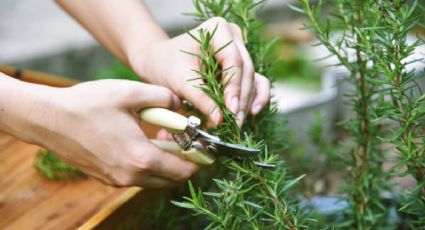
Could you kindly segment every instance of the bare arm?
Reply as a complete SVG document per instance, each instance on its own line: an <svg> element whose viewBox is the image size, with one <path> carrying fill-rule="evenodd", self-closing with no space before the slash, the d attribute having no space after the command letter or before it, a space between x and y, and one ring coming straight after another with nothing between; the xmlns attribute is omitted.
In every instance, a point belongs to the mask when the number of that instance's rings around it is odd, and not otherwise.
<svg viewBox="0 0 425 230"><path fill-rule="evenodd" d="M167 34L158 25L150 14L147 8L142 4L140 0L127 0L123 1L109 0L57 0L57 3L83 26L102 44L124 63L129 64L129 54L136 44L138 46L145 46L151 42L168 38Z"/></svg>
<svg viewBox="0 0 425 230"><path fill-rule="evenodd" d="M202 80L194 81L187 81L199 77L192 71L199 68L197 60L180 51L184 50L193 53L199 53L198 44L186 33L169 40L165 32L158 26L141 0L56 0L59 4L75 18L107 48L122 61L128 65L142 78L147 82L167 87L179 96L192 102L196 107L209 116L214 125L218 125L222 119L221 112L216 107L215 102L200 90L192 86L202 84ZM264 106L268 102L270 85L266 78L255 73L252 61L242 39L241 31L237 25L227 22L222 18L213 18L200 25L196 30L201 27L211 31L218 25L218 29L212 41L213 48L217 50L230 41L234 41L215 56L225 70L230 68L227 76L231 76L224 90L226 106L237 116L240 126L249 113L253 115L257 114Z"/></svg>

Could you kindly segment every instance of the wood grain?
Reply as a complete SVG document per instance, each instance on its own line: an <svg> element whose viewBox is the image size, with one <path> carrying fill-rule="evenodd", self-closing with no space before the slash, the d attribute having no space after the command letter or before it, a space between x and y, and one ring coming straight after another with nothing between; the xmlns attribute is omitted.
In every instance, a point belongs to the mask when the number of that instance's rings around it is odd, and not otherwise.
<svg viewBox="0 0 425 230"><path fill-rule="evenodd" d="M30 145L4 134L0 134L0 229L75 229L83 224L94 216L97 216L97 223L101 222L108 217L118 206L127 201L138 192L133 189L125 188L120 189L106 186L92 179L83 179L75 181L51 181L46 179L35 170L32 165L36 152L40 149L38 146ZM101 216L95 214L99 212L105 214ZM115 209L110 208L115 206Z"/></svg>

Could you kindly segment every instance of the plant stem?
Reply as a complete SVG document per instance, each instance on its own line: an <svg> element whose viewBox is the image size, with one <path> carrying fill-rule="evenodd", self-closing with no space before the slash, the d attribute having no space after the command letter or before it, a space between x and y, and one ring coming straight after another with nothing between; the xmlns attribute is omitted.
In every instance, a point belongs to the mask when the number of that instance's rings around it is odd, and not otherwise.
<svg viewBox="0 0 425 230"><path fill-rule="evenodd" d="M370 137L369 132L369 122L368 107L369 103L366 95L368 92L365 73L366 69L365 66L366 66L362 58L361 53L360 47L357 45L361 43L360 35L356 35L355 31L352 31L354 37L356 36L357 43L356 48L356 52L357 64L359 68L358 73L359 78L358 83L361 97L360 98L359 103L361 110L359 115L359 119L362 125L359 127L359 131L362 135L361 141L360 148L357 154L360 158L360 164L359 169L360 171L358 175L354 174L357 177L353 179L356 180L357 192L353 194L353 199L357 202L356 207L356 217L357 223L356 223L358 230L363 228L362 220L368 198L363 196L365 194L369 194L365 191L371 184L364 185L365 175L368 172L369 144ZM357 8L356 12L357 16L357 25L361 28L363 17L361 10L362 5L361 1L357 0Z"/></svg>
<svg viewBox="0 0 425 230"><path fill-rule="evenodd" d="M397 91L397 95L391 94L392 100L397 102L396 105L400 114L401 114L403 119L401 123L401 127L404 127L404 131L402 135L402 139L405 146L409 146L414 145L415 147L414 139L409 138L409 134L415 133L415 127L410 124L411 117L411 113L405 107L405 102L404 98L406 98L405 91L403 88L402 83L403 82L402 75L404 68L399 66L402 65L400 50L401 52L400 45L397 41L400 39L399 22L399 15L400 11L399 4L400 3L394 2L394 18L393 22L394 38L394 43L393 62L395 66L394 70L395 72L395 79L393 83ZM420 164L414 161L410 161L406 166L417 172L413 174L418 184L425 180L425 173L424 168L420 166ZM412 154L414 159L421 158L425 153L425 149L420 150L419 146L417 149L413 150ZM422 195L425 195L425 186L422 189Z"/></svg>
<svg viewBox="0 0 425 230"><path fill-rule="evenodd" d="M255 174L262 186L261 190L268 195L268 196L272 198L273 204L279 208L281 214L284 218L284 219L290 230L295 230L297 229L294 224L288 216L286 212L286 208L283 205L281 201L276 195L270 192L267 188L267 183L265 180L258 171ZM256 167L251 161L250 163L252 168L256 168Z"/></svg>

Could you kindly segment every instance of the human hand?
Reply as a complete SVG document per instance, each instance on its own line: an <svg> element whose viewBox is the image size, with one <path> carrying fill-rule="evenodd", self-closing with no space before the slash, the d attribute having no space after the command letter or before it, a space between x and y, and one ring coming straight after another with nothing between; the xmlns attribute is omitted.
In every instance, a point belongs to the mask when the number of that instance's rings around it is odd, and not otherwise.
<svg viewBox="0 0 425 230"><path fill-rule="evenodd" d="M160 187L169 186L188 179L198 168L195 164L177 157L158 148L148 140L139 126L138 111L145 107L159 107L172 108L178 106L180 101L171 91L163 87L128 81L114 80L104 80L84 83L68 88L62 89L36 85L25 83L23 92L31 101L23 100L21 104L26 102L26 106L18 108L23 115L15 116L7 122L13 125L13 130L6 130L27 141L43 146L57 154L61 159L78 168L87 174L97 178L105 183L117 186L126 186L135 185L147 187ZM12 131L21 130L20 134Z"/></svg>
<svg viewBox="0 0 425 230"><path fill-rule="evenodd" d="M133 46L134 48L130 54L128 60L134 71L146 81L152 83L164 86L170 89L180 97L188 100L196 107L205 114L209 115L210 119L214 125L217 125L223 120L221 111L217 109L214 101L203 92L194 86L202 84L202 79L193 80L199 76L192 70L199 70L199 63L196 57L181 52L181 50L196 54L200 53L199 44L186 33L171 39L164 39L152 42L142 47ZM212 18L190 32L196 35L200 27L212 32L216 26L218 26L212 42L213 50L218 50L230 41L234 41L225 48L216 54L215 58L220 64L223 69L231 67L228 71L227 77L230 77L224 91L226 107L235 114L239 125L241 126L248 113L255 115L268 103L270 92L270 83L265 77L255 73L253 64L250 56L244 44L240 28L235 24L226 22L223 18Z"/></svg>

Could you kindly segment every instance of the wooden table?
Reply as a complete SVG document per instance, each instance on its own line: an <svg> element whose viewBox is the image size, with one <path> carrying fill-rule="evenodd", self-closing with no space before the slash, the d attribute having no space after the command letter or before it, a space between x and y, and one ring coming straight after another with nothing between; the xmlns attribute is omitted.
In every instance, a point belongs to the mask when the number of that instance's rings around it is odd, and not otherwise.
<svg viewBox="0 0 425 230"><path fill-rule="evenodd" d="M30 145L25 143L5 134L0 133L0 229L74 229L86 222L92 217L100 212L108 214L104 209L110 209L121 198L127 194L131 194L139 189L123 188L120 189L106 186L92 179L83 179L75 181L51 181L46 179L33 168L33 163L36 152L40 149L38 146Z"/></svg>

